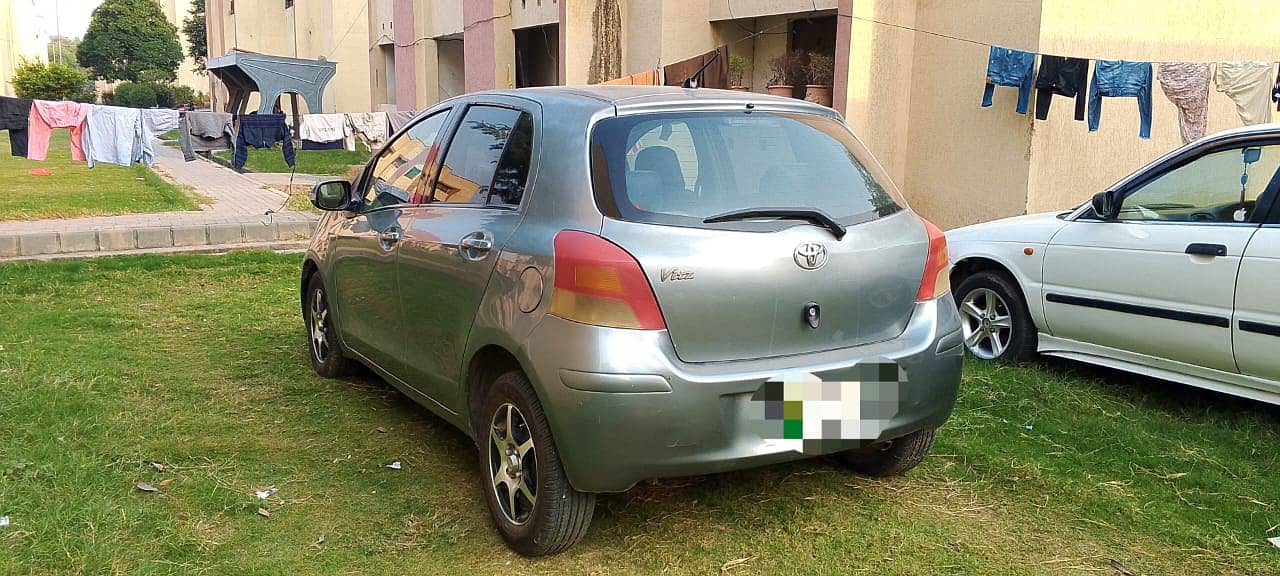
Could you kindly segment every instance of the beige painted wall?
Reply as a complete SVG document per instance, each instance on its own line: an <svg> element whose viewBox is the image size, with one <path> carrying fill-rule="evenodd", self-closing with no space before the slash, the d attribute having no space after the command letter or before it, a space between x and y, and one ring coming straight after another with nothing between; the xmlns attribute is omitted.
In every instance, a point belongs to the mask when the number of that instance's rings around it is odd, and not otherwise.
<svg viewBox="0 0 1280 576"><path fill-rule="evenodd" d="M337 72L325 91L324 112L357 112L371 110L371 98L368 84L370 76L369 46L371 42L368 10L364 3L347 0L310 0L296 2L294 7L286 11L281 0L235 0L235 14L230 13L232 3L228 0L207 0L206 8L209 30L209 47L212 58L223 55L233 48L274 55L303 58L324 58L337 62ZM225 98L225 92L219 89L220 97Z"/></svg>
<svg viewBox="0 0 1280 576"><path fill-rule="evenodd" d="M563 0L509 0L509 6L511 13L511 25L513 29L519 29L559 22L559 9L558 2Z"/></svg>
<svg viewBox="0 0 1280 576"><path fill-rule="evenodd" d="M1044 0L1040 51L1096 58L1154 61L1183 60L1197 61L1248 60L1274 61L1278 57L1276 37L1280 26L1280 13L1267 3L1238 0L1211 2L1192 0L1164 0L1160 10L1151 10L1149 3L1127 0ZM1138 139L1138 110L1134 99L1105 99L1099 132L1089 133L1084 122L1073 122L1068 99L1056 98L1048 120L1035 122L1027 210L1032 212L1063 209L1078 205L1127 174L1181 144L1176 109L1164 95L1157 82L1153 87L1153 119L1151 140ZM1208 134L1243 125L1230 98L1210 88Z"/></svg>
<svg viewBox="0 0 1280 576"><path fill-rule="evenodd" d="M1073 100L1056 97L1047 121L1015 114L1016 88L997 88L994 107L979 108L988 50L982 45L896 28L891 24L1041 53L1108 59L1213 61L1237 59L1275 60L1275 30L1280 29L1280 13L1260 2L1173 0L1158 3L1136 0L1005 0L977 3L924 0L854 0L846 113L849 123L880 159L916 209L945 228L1012 215L1073 207L1153 159L1180 145L1176 108L1164 96L1157 83L1153 87L1152 139L1139 139L1137 106L1134 99L1105 99L1099 132L1089 133L1085 122L1073 121ZM1208 133L1241 125L1232 100L1211 90Z"/></svg>
<svg viewBox="0 0 1280 576"><path fill-rule="evenodd" d="M0 94L11 96L15 93L11 83L14 71L22 59L47 60L48 34L45 21L37 16L36 7L38 0L0 0Z"/></svg>
<svg viewBox="0 0 1280 576"><path fill-rule="evenodd" d="M713 20L721 20L737 18L749 18L761 16L794 13L805 13L816 10L836 10L838 0L704 0L709 18Z"/></svg>

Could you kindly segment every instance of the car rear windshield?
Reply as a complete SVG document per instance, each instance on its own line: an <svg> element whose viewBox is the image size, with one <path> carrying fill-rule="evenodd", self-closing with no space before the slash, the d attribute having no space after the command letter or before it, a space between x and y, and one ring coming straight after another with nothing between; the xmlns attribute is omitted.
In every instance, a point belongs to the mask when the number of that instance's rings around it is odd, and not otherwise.
<svg viewBox="0 0 1280 576"><path fill-rule="evenodd" d="M869 221L903 210L905 204L868 153L839 121L819 115L756 111L742 112L690 112L639 114L610 118L599 122L592 132L592 177L597 204L606 216L627 221L712 228L771 229L798 223L752 218L750 222L704 223L706 219L738 211L758 209L817 210L846 226Z"/></svg>

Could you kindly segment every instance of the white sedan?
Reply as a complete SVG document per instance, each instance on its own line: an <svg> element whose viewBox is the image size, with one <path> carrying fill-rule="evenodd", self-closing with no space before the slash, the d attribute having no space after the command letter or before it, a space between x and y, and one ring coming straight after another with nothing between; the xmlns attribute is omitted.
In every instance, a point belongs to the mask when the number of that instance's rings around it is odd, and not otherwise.
<svg viewBox="0 0 1280 576"><path fill-rule="evenodd" d="M1016 217L957 229L946 234L954 266L951 282L963 321L966 346L975 358L1023 362L1038 353L1078 360L1280 404L1280 193L1280 125L1274 124L1225 132L1204 138L1158 159L1073 211Z"/></svg>

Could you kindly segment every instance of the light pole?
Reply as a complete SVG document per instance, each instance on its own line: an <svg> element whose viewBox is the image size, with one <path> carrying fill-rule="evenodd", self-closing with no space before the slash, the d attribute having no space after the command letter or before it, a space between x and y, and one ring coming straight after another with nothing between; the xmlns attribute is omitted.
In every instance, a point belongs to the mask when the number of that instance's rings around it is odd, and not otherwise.
<svg viewBox="0 0 1280 576"><path fill-rule="evenodd" d="M58 63L63 65L64 61L62 52L64 43L60 32L60 9L58 0L54 0L55 10L55 33L58 39L57 50Z"/></svg>

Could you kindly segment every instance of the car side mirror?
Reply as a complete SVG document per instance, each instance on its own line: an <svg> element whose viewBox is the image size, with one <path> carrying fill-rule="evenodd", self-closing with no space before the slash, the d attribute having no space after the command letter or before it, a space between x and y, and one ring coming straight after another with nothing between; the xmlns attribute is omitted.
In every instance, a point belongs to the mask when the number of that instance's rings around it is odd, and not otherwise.
<svg viewBox="0 0 1280 576"><path fill-rule="evenodd" d="M351 208L351 184L345 180L330 180L317 183L312 190L311 199L313 206L326 211L344 211Z"/></svg>
<svg viewBox="0 0 1280 576"><path fill-rule="evenodd" d="M1092 209L1099 218L1106 220L1111 220L1116 217L1118 210L1111 192L1101 192L1093 196L1091 203Z"/></svg>

